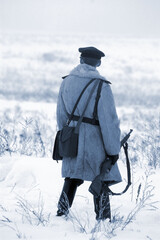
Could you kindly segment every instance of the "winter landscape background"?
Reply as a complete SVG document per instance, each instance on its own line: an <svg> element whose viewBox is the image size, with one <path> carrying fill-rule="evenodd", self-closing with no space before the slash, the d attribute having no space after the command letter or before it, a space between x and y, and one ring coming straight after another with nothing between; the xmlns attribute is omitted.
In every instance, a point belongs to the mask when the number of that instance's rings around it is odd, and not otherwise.
<svg viewBox="0 0 160 240"><path fill-rule="evenodd" d="M160 76L159 72L160 56L160 39L110 39L104 36L99 37L93 36L65 36L22 34L2 34L0 41L1 54L0 85L0 156L0 167L1 173L0 177L1 195L0 202L1 214L0 223L1 239L58 239L111 239L139 239L159 239L160 214L159 209L159 165L160 111L159 107L160 97ZM118 113L121 123L122 136L128 132L130 128L135 129L129 141L129 152L132 168L132 185L125 195L111 198L113 224L106 222L96 225L93 207L92 197L88 190L88 181L79 188L70 215L67 219L55 217L57 206L57 202L63 183L61 176L61 163L56 163L51 159L53 143L56 130L56 102L58 90L63 76L69 73L71 69L79 63L79 54L77 50L79 46L95 45L106 53L106 59L102 60L102 65L98 70L112 82L112 88L115 98ZM119 163L120 170L123 176L123 182L112 188L116 191L122 190L126 183L126 170L124 156L122 151Z"/></svg>
<svg viewBox="0 0 160 240"><path fill-rule="evenodd" d="M28 239L37 240L48 240L52 239L67 240L102 240L106 239L121 240L160 240L160 189L159 185L160 175L160 70L160 38L158 26L158 21L159 2L155 0L150 5L148 0L136 0L130 5L131 1L119 0L120 4L117 9L116 0L106 0L108 5L105 5L105 0L81 0L83 4L78 4L79 1L70 0L66 1L50 1L36 0L32 1L16 0L0 0L0 24L0 240ZM74 203L68 217L56 218L57 203L63 184L61 176L61 162L52 161L52 149L57 128L56 123L56 103L58 91L62 80L62 76L67 75L79 62L79 56L78 47L94 46L105 52L106 57L102 59L102 65L98 69L102 75L112 82L112 90L114 95L122 134L121 138L133 128L133 132L128 142L132 176L132 185L124 195L111 197L112 222L105 221L96 223L92 195L87 191L91 182L86 182L78 188ZM123 182L112 187L112 191L119 192L124 189L127 180L125 159L122 149L118 163L123 178ZM47 31L35 31L41 27ZM36 10L36 18L32 19ZM80 18L83 12L85 18ZM97 17L93 23L95 13ZM65 31L60 33L57 29ZM95 28L91 27L91 21ZM127 34L122 34L125 30ZM74 13L73 8L77 9Z"/></svg>

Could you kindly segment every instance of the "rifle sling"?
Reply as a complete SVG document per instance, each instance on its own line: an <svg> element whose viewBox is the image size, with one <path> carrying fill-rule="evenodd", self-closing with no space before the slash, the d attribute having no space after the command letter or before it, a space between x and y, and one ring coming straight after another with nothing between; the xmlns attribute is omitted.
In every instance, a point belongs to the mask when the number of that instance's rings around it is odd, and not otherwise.
<svg viewBox="0 0 160 240"><path fill-rule="evenodd" d="M116 193L112 192L108 187L108 190L109 194L114 195L121 195L125 193L128 189L131 184L131 174L130 167L130 163L128 155L128 143L126 142L123 146L124 151L126 158L127 172L127 184L125 188L122 192L118 193Z"/></svg>

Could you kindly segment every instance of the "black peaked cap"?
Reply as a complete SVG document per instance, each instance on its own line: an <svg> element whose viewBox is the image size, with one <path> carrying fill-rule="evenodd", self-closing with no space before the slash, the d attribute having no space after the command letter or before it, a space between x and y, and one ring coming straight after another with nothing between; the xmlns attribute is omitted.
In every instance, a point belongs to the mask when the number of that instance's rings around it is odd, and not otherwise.
<svg viewBox="0 0 160 240"><path fill-rule="evenodd" d="M105 54L103 52L98 49L94 47L86 47L82 48L79 48L79 52L81 53L81 57L87 57L89 58L102 59L100 58L105 56Z"/></svg>

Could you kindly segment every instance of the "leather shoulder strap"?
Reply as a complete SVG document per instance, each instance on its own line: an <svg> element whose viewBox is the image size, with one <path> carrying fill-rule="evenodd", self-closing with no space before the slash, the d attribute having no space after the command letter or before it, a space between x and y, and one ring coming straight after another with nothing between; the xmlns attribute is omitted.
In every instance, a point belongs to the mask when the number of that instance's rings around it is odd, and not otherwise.
<svg viewBox="0 0 160 240"><path fill-rule="evenodd" d="M63 76L62 79L64 79L70 75L65 75L67 76Z"/></svg>
<svg viewBox="0 0 160 240"><path fill-rule="evenodd" d="M107 80L103 80L103 82L105 82L107 84L113 84L111 82Z"/></svg>
<svg viewBox="0 0 160 240"><path fill-rule="evenodd" d="M96 98L94 108L93 114L93 118L96 122L97 115L97 111L98 103L100 96L103 83L103 81L100 81L98 86Z"/></svg>
<svg viewBox="0 0 160 240"><path fill-rule="evenodd" d="M107 84L111 84L111 82L110 82L107 80L106 80L99 78L92 78L83 89L78 98L70 115L68 120L68 124L70 123L73 117L74 113L81 98L83 94L87 88L93 81L97 79L98 80L100 80L99 86L98 87L96 99L93 113L93 121L96 120L97 114L97 109L98 103L100 96L102 86L103 82ZM64 79L70 75L65 75L67 76L63 76L62 78Z"/></svg>
<svg viewBox="0 0 160 240"><path fill-rule="evenodd" d="M81 93L78 98L76 102L72 111L68 120L68 125L70 123L73 117L74 113L81 98L83 94L89 85L95 80L96 80L96 78L92 78L94 79L91 79L83 89L81 92Z"/></svg>
<svg viewBox="0 0 160 240"><path fill-rule="evenodd" d="M96 121L97 117L97 109L99 100L101 93L101 91L103 83L110 84L112 83L106 80L100 79L99 86L98 86L96 99L94 107L93 116L93 121Z"/></svg>
<svg viewBox="0 0 160 240"><path fill-rule="evenodd" d="M84 116L84 114L90 101L92 95L94 91L94 90L98 84L98 81L96 81L93 86L91 90L87 100L83 111L82 114L79 119L77 125L75 129L75 133L78 133L79 132L79 128Z"/></svg>

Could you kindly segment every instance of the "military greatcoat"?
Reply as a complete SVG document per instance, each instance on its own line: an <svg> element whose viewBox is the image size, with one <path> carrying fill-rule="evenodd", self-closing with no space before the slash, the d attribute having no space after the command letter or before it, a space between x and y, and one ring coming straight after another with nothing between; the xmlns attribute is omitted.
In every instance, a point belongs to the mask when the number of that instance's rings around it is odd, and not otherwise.
<svg viewBox="0 0 160 240"><path fill-rule="evenodd" d="M105 151L110 155L114 155L119 154L120 148L120 135L119 120L116 111L113 95L109 84L103 83L100 97L97 109L98 119L101 126L97 126L82 122L80 127L79 138L78 154L76 158L63 158L62 167L62 177L78 178L83 180L92 181L100 172L100 166L105 158ZM104 80L106 79L100 75L96 68L91 66L87 64L80 64L70 72L69 76L65 78L62 82L59 93L57 105L57 118L58 128L61 129L66 123L68 118L67 113L71 113L75 103L82 90L89 81L93 78L100 78ZM106 181L110 181L113 183L117 183L121 181L121 176L116 162L108 175L107 173L104 179ZM81 115L87 98L94 83L92 83L87 89L81 99L79 103L75 112L75 115ZM97 90L96 88L92 96L89 104L87 108L85 113L85 117L93 118L93 112ZM76 126L77 122L75 121L71 121L70 126Z"/></svg>

